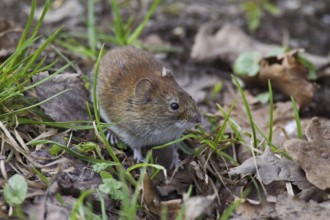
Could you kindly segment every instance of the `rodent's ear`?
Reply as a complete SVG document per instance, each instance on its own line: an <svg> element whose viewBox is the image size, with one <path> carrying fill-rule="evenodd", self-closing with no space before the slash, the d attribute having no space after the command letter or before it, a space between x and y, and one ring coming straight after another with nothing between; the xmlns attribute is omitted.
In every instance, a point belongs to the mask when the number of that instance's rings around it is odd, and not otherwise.
<svg viewBox="0 0 330 220"><path fill-rule="evenodd" d="M152 84L150 80L146 78L142 78L144 79L139 80L136 85L135 90L135 97L138 98L147 99L149 94L151 90L153 85Z"/></svg>
<svg viewBox="0 0 330 220"><path fill-rule="evenodd" d="M162 69L161 76L164 77L173 77L173 75L171 71L171 70L168 69L164 67Z"/></svg>

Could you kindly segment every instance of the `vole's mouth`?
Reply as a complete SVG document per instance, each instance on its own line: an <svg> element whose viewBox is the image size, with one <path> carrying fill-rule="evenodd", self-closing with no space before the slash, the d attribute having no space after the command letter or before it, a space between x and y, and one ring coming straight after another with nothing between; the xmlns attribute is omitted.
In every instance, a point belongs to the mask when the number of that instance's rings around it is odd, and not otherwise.
<svg viewBox="0 0 330 220"><path fill-rule="evenodd" d="M195 126L200 123L202 118L200 116L199 118L195 118L191 120L187 121L185 120L181 121L177 121L175 124L176 127L183 129L189 129Z"/></svg>
<svg viewBox="0 0 330 220"><path fill-rule="evenodd" d="M188 118L188 123L195 125L201 123L202 119L202 117L201 113L197 112L196 114L190 116L189 120Z"/></svg>

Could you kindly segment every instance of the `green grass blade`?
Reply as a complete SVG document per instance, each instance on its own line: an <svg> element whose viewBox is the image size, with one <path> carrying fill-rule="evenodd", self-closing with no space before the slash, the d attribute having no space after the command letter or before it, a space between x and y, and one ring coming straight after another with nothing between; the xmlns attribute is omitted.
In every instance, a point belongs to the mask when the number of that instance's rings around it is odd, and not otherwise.
<svg viewBox="0 0 330 220"><path fill-rule="evenodd" d="M155 11L157 7L161 1L162 0L154 0L149 10L148 10L147 14L142 22L134 31L129 37L127 42L128 44L129 45L139 37L146 25Z"/></svg>
<svg viewBox="0 0 330 220"><path fill-rule="evenodd" d="M206 144L214 151L219 155L227 159L233 163L233 165L238 166L239 164L234 158L218 149L217 145L212 141L210 140L204 140L200 142L202 143L201 144L205 143Z"/></svg>
<svg viewBox="0 0 330 220"><path fill-rule="evenodd" d="M40 17L34 30L32 34L32 37L36 36L42 23L43 23L44 18L48 11L51 6L52 2L52 0L46 0L42 13Z"/></svg>
<svg viewBox="0 0 330 220"><path fill-rule="evenodd" d="M44 125L58 128L62 128L76 130L89 130L94 129L94 127L91 121L76 121L58 122L54 122L40 121L36 121L29 119L23 118L19 118L17 119L19 123L19 124L32 125L32 124L37 125ZM105 124L101 123L100 126L102 128L106 128L112 125L110 124Z"/></svg>
<svg viewBox="0 0 330 220"><path fill-rule="evenodd" d="M291 159L291 158L288 154L284 149L281 149L276 146L271 142L269 140L267 137L255 123L255 127L256 129L263 138L267 141L268 145L270 148L272 152L276 153L280 153L284 156L289 159Z"/></svg>
<svg viewBox="0 0 330 220"><path fill-rule="evenodd" d="M40 35L39 37L31 38L30 38L24 42L22 46L20 48L16 48L15 52L7 59L0 65L0 72L4 74L6 76L1 77L1 79L6 79L7 73L9 73L13 72L13 70L17 69L16 65L17 66L23 63L30 58L27 58L33 56L31 55L30 55L22 60L17 61L23 51L27 49L31 44L42 37ZM0 86L1 84L3 82L0 82Z"/></svg>
<svg viewBox="0 0 330 220"><path fill-rule="evenodd" d="M181 142L187 139L192 138L199 140L202 140L202 138L194 134L187 134L180 138L175 140L159 146L156 146L152 148L153 150L158 149L159 149L170 146L177 143Z"/></svg>
<svg viewBox="0 0 330 220"><path fill-rule="evenodd" d="M79 67L78 69L77 65L75 65L75 62L70 61L68 57L63 54L59 49L56 48L58 47L53 46L52 49L65 61L66 61L67 64L71 64L69 65L77 72L79 72Z"/></svg>
<svg viewBox="0 0 330 220"><path fill-rule="evenodd" d="M303 139L303 135L301 125L299 114L298 106L297 106L296 102L295 102L293 97L291 95L291 100L294 111L295 119L296 121L297 131L299 139Z"/></svg>
<svg viewBox="0 0 330 220"><path fill-rule="evenodd" d="M268 78L269 97L270 107L270 111L269 126L269 130L268 141L271 142L272 142L273 128L273 96L271 82Z"/></svg>
<svg viewBox="0 0 330 220"><path fill-rule="evenodd" d="M101 214L102 220L107 220L106 210L105 205L104 199L101 194L99 190L97 192L99 200L101 204Z"/></svg>
<svg viewBox="0 0 330 220"><path fill-rule="evenodd" d="M215 139L215 142L217 142L221 139L223 139L224 133L227 126L227 124L230 118L230 116L236 104L236 101L238 100L235 99L230 109L229 110L228 114L224 116L225 118L225 119ZM217 104L218 106L218 107L222 108L221 106Z"/></svg>
<svg viewBox="0 0 330 220"><path fill-rule="evenodd" d="M222 214L220 218L218 219L221 220L227 220L231 218L235 211L239 206L241 204L244 202L244 199L236 198L233 203L230 204L225 210Z"/></svg>
<svg viewBox="0 0 330 220"><path fill-rule="evenodd" d="M62 72L70 66L73 62L72 62L68 64L67 64L59 69L54 73L43 79L42 79L39 81L29 86L23 88L22 91L23 92L33 88L39 85L40 85L48 80L52 79L53 78L57 75Z"/></svg>
<svg viewBox="0 0 330 220"><path fill-rule="evenodd" d="M88 14L87 25L88 35L88 39L89 45L91 49L93 52L94 54L96 51L96 41L95 24L94 7L94 0L88 0L88 8L87 6Z"/></svg>
<svg viewBox="0 0 330 220"><path fill-rule="evenodd" d="M33 68L36 69L32 71L31 74L31 75L35 75L35 74L43 72L48 70L54 66L57 62L57 60L56 60L51 63L45 66L38 68Z"/></svg>
<svg viewBox="0 0 330 220"><path fill-rule="evenodd" d="M79 212L80 208L84 205L85 198L93 193L94 190L88 189L90 190L83 191L77 200L74 204L71 211L70 220L84 219L85 215L81 216L81 213ZM80 216L81 218L77 217Z"/></svg>
<svg viewBox="0 0 330 220"><path fill-rule="evenodd" d="M138 169L144 167L150 167L160 170L164 171L166 174L166 170L163 166L156 164L140 163L133 165L128 168L127 171L127 172L131 172L133 170Z"/></svg>
<svg viewBox="0 0 330 220"><path fill-rule="evenodd" d="M59 93L54 95L43 101L30 106L19 109L11 112L0 115L0 119L1 118L7 117L12 115L16 115L23 112L27 111L41 105L58 96L70 90L71 89L67 89Z"/></svg>
<svg viewBox="0 0 330 220"><path fill-rule="evenodd" d="M126 45L125 38L124 40L124 35L125 35L123 27L124 27L124 24L121 17L119 7L117 1L118 0L110 0L111 6L112 6L112 10L114 14L114 20L113 18L114 27L113 31L116 37L116 39L118 39L120 43L120 45Z"/></svg>
<svg viewBox="0 0 330 220"><path fill-rule="evenodd" d="M33 20L36 7L36 0L32 0L31 4L31 8L29 16L23 32L20 39L18 44L17 46L17 50L21 49L21 46L25 43L27 36L29 32L29 30Z"/></svg>
<svg viewBox="0 0 330 220"><path fill-rule="evenodd" d="M36 50L32 57L26 65L24 69L23 67L23 73L27 72L28 70L33 64L39 56L41 53L47 46L50 42L52 42L57 35L61 30L63 28L61 28L59 29L46 40L41 46L41 47Z"/></svg>
<svg viewBox="0 0 330 220"><path fill-rule="evenodd" d="M90 163L107 163L111 165L112 166L121 166L121 164L119 163L115 163L110 161L97 159L83 155L71 149L66 146L54 141L48 140L37 140L35 141L31 141L27 143L27 145L31 145L46 144L51 144L56 145L63 150L71 154L77 158L87 162Z"/></svg>
<svg viewBox="0 0 330 220"><path fill-rule="evenodd" d="M77 55L81 57L85 57L90 58L93 60L97 59L96 58L95 53L84 45L73 39L67 40L68 41L64 41L57 39L56 39L55 43L63 47L68 50L73 52Z"/></svg>
<svg viewBox="0 0 330 220"><path fill-rule="evenodd" d="M238 140L244 142L244 140L241 135L241 129L239 125L233 120L232 120L221 106L217 104L217 106L223 115L224 117L229 119L229 124L231 128L235 135L235 140Z"/></svg>
<svg viewBox="0 0 330 220"><path fill-rule="evenodd" d="M32 168L33 170L42 181L48 186L49 186L49 181L46 176L41 173L37 168L33 167Z"/></svg>
<svg viewBox="0 0 330 220"><path fill-rule="evenodd" d="M250 124L252 132L253 138L253 144L254 148L257 148L257 143L258 145L256 133L252 116L250 109L243 90L239 82L235 76L232 76L235 83L238 88L244 104L245 108Z"/></svg>

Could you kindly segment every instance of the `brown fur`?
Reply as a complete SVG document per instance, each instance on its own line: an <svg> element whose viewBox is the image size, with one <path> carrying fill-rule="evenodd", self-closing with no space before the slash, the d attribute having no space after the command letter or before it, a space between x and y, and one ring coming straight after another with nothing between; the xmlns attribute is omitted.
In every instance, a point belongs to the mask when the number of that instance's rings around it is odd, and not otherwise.
<svg viewBox="0 0 330 220"><path fill-rule="evenodd" d="M184 130L201 121L201 116L194 101L176 82L172 74L167 71L166 75L162 77L163 64L148 53L131 47L124 47L111 50L101 60L97 82L97 92L102 116L106 121L116 123L111 129L129 145L134 149L139 149L143 147L162 144L173 140L179 137ZM169 107L172 102L178 103L180 107L178 111L174 111Z"/></svg>

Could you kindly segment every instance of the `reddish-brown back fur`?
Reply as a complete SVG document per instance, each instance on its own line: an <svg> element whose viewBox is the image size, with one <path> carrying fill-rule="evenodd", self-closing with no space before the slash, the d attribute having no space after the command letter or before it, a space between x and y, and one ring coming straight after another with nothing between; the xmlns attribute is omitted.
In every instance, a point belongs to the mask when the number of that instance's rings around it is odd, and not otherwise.
<svg viewBox="0 0 330 220"><path fill-rule="evenodd" d="M108 122L117 123L111 129L133 148L138 148L153 145L163 144L179 137L184 130L201 121L200 116L195 103L191 97L177 84L171 73L161 75L164 67L161 62L148 53L131 47L124 47L122 48L114 49L109 52L102 58L99 69L99 73L97 83L97 92L101 110L102 117ZM169 107L169 102L177 102L180 106L179 110L175 112L171 111ZM141 82L137 88L137 84L146 78L146 82Z"/></svg>

